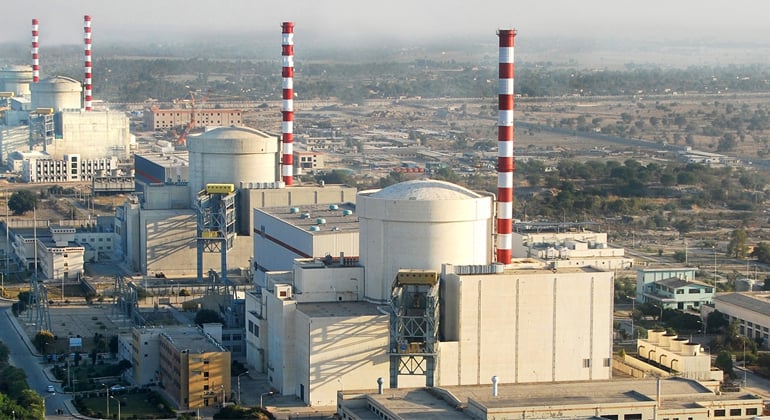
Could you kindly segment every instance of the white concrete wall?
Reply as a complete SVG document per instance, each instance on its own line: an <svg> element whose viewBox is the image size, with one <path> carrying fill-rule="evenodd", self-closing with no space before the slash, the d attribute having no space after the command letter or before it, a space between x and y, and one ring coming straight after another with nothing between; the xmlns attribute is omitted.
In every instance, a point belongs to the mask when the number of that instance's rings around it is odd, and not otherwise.
<svg viewBox="0 0 770 420"><path fill-rule="evenodd" d="M295 299L300 302L324 302L347 301L357 301L363 297L364 283L364 267L357 266L326 268L325 266L317 268L309 268L295 265L294 269Z"/></svg>
<svg viewBox="0 0 770 420"><path fill-rule="evenodd" d="M80 154L82 159L95 159L113 156L127 160L130 156L130 141L129 120L125 113L116 111L61 112L62 124L62 139L56 139L47 148L48 153L56 159L62 159L65 154Z"/></svg>
<svg viewBox="0 0 770 420"><path fill-rule="evenodd" d="M305 385L305 403L315 406L326 406L337 405L336 391L346 389L369 389L377 386L377 378L382 377L387 385L389 374L389 364L388 347L389 343L388 316L317 317L311 318L299 311L295 321L297 331L302 331L297 337L297 383Z"/></svg>
<svg viewBox="0 0 770 420"><path fill-rule="evenodd" d="M193 277L197 275L197 265L196 232L197 220L193 210L155 210L153 211L141 211L139 219L139 241L142 246L140 253L140 266L139 271L148 275L160 272L170 276ZM235 238L234 246L227 254L228 268L248 267L252 251L251 238L239 236ZM205 274L210 268L218 272L221 270L220 253L204 253L203 270Z"/></svg>
<svg viewBox="0 0 770 420"><path fill-rule="evenodd" d="M295 395L296 389L298 389L296 372L297 368L294 356L297 343L296 328L294 320L296 313L296 301L288 299L282 299L271 293L266 293L266 302L267 318L269 326L269 339L267 345L268 383L282 395Z"/></svg>
<svg viewBox="0 0 770 420"><path fill-rule="evenodd" d="M604 365L611 358L613 273L590 270L566 273L553 273L543 270L537 270L530 273L522 272L498 274L459 276L451 273L444 277L448 295L455 295L453 299L445 298L444 305L457 303L457 307L445 306L441 312L446 315L445 336L455 342L440 344L439 367L439 385L467 385L487 383L495 375L504 383L610 379L611 367Z"/></svg>

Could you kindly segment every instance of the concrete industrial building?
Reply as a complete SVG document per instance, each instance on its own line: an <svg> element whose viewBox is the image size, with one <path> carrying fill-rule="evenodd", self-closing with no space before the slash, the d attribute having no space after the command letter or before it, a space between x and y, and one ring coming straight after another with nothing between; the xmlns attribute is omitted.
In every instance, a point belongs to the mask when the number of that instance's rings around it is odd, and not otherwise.
<svg viewBox="0 0 770 420"><path fill-rule="evenodd" d="M233 247L228 253L228 266L233 269L250 266L254 249L251 237L254 227L253 208L340 204L355 201L355 189L341 185L283 187L279 172L280 152L278 138L258 130L242 127L220 127L197 136L188 137L189 154L173 154L139 155L135 156L136 195L131 197L116 212L116 231L120 237L119 248L125 261L133 271L148 274L162 272L167 275L184 277L196 275L196 243L197 213L195 209L198 193L209 184L233 184L238 195L236 214L237 235ZM219 267L219 255L203 254L205 268Z"/></svg>
<svg viewBox="0 0 770 420"><path fill-rule="evenodd" d="M770 293L762 292L736 292L719 294L714 297L713 304L701 306L702 319L707 320L708 315L716 310L723 314L728 322L737 322L739 334L755 340L764 349L770 348L770 304L768 300Z"/></svg>
<svg viewBox="0 0 770 420"><path fill-rule="evenodd" d="M84 21L85 59L85 72L83 81L64 76L56 76L40 79L38 28L37 20L33 20L32 66L11 66L0 68L0 91L13 92L10 109L4 111L1 123L10 126L24 125L28 131L25 141L6 141L8 136L0 135L0 148L4 160L10 153L31 150L42 150L55 160L62 161L66 155L78 155L85 161L113 158L130 159L130 146L133 139L129 131L129 119L125 113L110 111L106 106L94 111L92 104L91 38L90 16L86 16ZM66 177L56 176L51 182L80 181L71 175ZM32 172L27 179L45 178L44 173L38 174ZM36 168L35 163L29 168Z"/></svg>
<svg viewBox="0 0 770 420"><path fill-rule="evenodd" d="M390 389L385 392L378 392L370 384L371 391L340 391L337 412L338 418L350 420L386 419L393 420L423 418L460 419L515 419L538 418L605 419L677 419L710 420L716 418L753 419L763 415L763 401L759 396L743 392L716 394L696 381L682 378L575 382L540 384L493 385L490 378L486 378L486 386L421 389ZM368 383L376 385L376 377Z"/></svg>
<svg viewBox="0 0 770 420"><path fill-rule="evenodd" d="M344 202L343 197L334 196L326 200L343 204L315 205L302 205L260 208L255 208L253 212L253 260L254 280L257 285L265 286L265 272L291 269L295 258L315 258L326 257L335 258L342 254L350 259L358 259L359 247L358 219L355 213L355 206L353 202ZM336 195L335 189L330 189L328 192ZM325 189L318 193L328 193Z"/></svg>
<svg viewBox="0 0 770 420"><path fill-rule="evenodd" d="M146 109L143 114L145 130L168 130L181 127L187 127L194 117L196 126L214 126L218 127L239 126L243 126L242 117L242 111L239 109L223 109L219 108L215 109L162 109L155 107Z"/></svg>
<svg viewBox="0 0 770 420"><path fill-rule="evenodd" d="M650 303L662 308L678 310L693 310L697 312L702 305L711 303L715 295L715 288L711 285L695 280L696 268L688 267L680 267L676 268L637 268L636 291L636 303Z"/></svg>
<svg viewBox="0 0 770 420"><path fill-rule="evenodd" d="M583 223L556 223L520 222L515 224L513 235L513 253L515 257L537 258L547 262L554 268L571 267L589 265L608 270L624 270L633 268L633 258L627 257L623 248L614 248L609 246L606 232L596 232L584 229Z"/></svg>
<svg viewBox="0 0 770 420"><path fill-rule="evenodd" d="M656 366L665 368L670 372L680 377L705 382L712 381L721 382L723 378L723 371L711 368L711 355L704 351L699 343L691 342L687 337L679 337L675 334L668 334L663 330L648 330L646 339L637 339L637 353L639 358Z"/></svg>
<svg viewBox="0 0 770 420"><path fill-rule="evenodd" d="M62 160L58 160L51 158L30 158L23 161L22 170L22 178L25 182L32 183L48 183L89 181L95 177L106 174L116 174L118 170L118 159L114 157L99 159L83 159L81 155L77 154L72 154L68 155L64 155Z"/></svg>
<svg viewBox="0 0 770 420"><path fill-rule="evenodd" d="M42 278L49 279L59 279L63 278L76 279L82 274L85 254L85 246L75 241L76 229L72 227L50 226L42 227L37 228L31 227L10 227L9 236L11 242L12 254L25 269L32 270L37 266Z"/></svg>
<svg viewBox="0 0 770 420"><path fill-rule="evenodd" d="M133 381L137 385L160 384L180 409L193 409L222 404L231 391L231 378L230 374L231 356L230 352L200 328L188 326L167 326L163 327L133 327L131 342Z"/></svg>
<svg viewBox="0 0 770 420"><path fill-rule="evenodd" d="M431 180L410 181L357 194L355 213L359 221L359 258L337 257L295 259L291 269L265 273L265 282L246 295L247 358L250 368L267 374L270 387L285 395L295 395L311 406L338 404L338 390L366 388L376 381L394 388L417 386L481 385L494 376L504 383L610 380L612 355L612 307L613 273L585 265L555 269L535 259L511 259L513 192L513 31L500 31L500 80L498 200L450 183ZM264 241L279 244L264 247L285 258L301 234L296 222L288 221L291 215L271 219L255 212L255 219L266 220ZM284 42L291 41L292 23L284 24ZM343 238L340 230L326 234ZM263 242L255 238L255 252ZM385 413L374 412L381 419Z"/></svg>
<svg viewBox="0 0 770 420"><path fill-rule="evenodd" d="M605 380L611 376L612 296L613 273L589 267L564 268L556 271L534 259L518 259L509 264L492 264L491 239L493 214L492 199L447 182L417 179L378 190L358 193L356 214L361 222L359 238L360 259L340 257L296 259L292 270L266 273L264 286L246 294L247 362L257 371L267 373L270 385L284 395L296 395L310 405L334 405L337 390L366 388L374 378L383 377L400 387L431 383L436 386L476 385L497 374L503 383ZM401 320L409 331L409 323L431 334L393 336L394 301L403 302L408 309ZM393 282L405 269L432 270L439 282ZM548 358L529 358L526 354L551 354ZM272 242L283 242L284 235L271 238ZM570 310L580 301L583 311ZM463 264L449 265L454 258Z"/></svg>

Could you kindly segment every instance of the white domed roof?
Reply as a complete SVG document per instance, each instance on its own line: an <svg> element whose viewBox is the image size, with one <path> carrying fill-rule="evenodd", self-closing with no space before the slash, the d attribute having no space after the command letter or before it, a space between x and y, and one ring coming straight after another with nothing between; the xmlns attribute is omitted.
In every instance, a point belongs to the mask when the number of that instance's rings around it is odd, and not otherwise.
<svg viewBox="0 0 770 420"><path fill-rule="evenodd" d="M55 85L70 85L80 87L81 83L78 81L72 78L64 76L54 76L54 77L41 81L41 83Z"/></svg>
<svg viewBox="0 0 770 420"><path fill-rule="evenodd" d="M480 195L468 189L449 182L436 180L413 180L392 185L372 194L371 197L381 199L406 200L432 201L439 200L449 200L472 199L481 197Z"/></svg>
<svg viewBox="0 0 770 420"><path fill-rule="evenodd" d="M215 139L220 140L252 140L256 137L263 139L272 139L276 138L262 131L246 127L218 127L203 133L198 137L202 139L209 140Z"/></svg>
<svg viewBox="0 0 770 420"><path fill-rule="evenodd" d="M28 71L31 72L32 70L30 66L20 65L8 65L6 66L0 67L0 72L24 72Z"/></svg>

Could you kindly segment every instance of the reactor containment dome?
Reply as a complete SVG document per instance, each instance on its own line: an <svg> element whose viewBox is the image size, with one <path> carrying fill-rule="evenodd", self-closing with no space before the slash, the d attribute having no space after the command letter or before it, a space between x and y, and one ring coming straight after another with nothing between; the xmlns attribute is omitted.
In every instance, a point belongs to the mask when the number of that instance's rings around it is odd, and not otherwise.
<svg viewBox="0 0 770 420"><path fill-rule="evenodd" d="M63 76L56 76L31 85L32 96L31 101L32 109L43 108L52 108L57 112L67 110L81 110L82 87L81 83L74 79Z"/></svg>
<svg viewBox="0 0 770 420"><path fill-rule="evenodd" d="M0 91L7 92L14 92L15 95L20 96L26 96L30 94L30 84L33 80L33 74L30 66L12 65L8 66L0 67Z"/></svg>
<svg viewBox="0 0 770 420"><path fill-rule="evenodd" d="M360 224L360 262L366 269L365 297L373 301L384 302L390 298L392 283L400 269L426 269L440 271L443 263L462 265L484 265L490 263L492 250L493 201L491 196L483 196L460 186L448 182L433 180L414 180L393 185L380 190L363 191L358 194L356 211Z"/></svg>
<svg viewBox="0 0 770 420"><path fill-rule="evenodd" d="M193 202L196 194L208 184L233 184L238 185L242 182L273 183L278 180L279 156L279 140L277 136L270 135L262 131L244 127L218 127L197 136L189 136L187 140L189 155L190 184Z"/></svg>

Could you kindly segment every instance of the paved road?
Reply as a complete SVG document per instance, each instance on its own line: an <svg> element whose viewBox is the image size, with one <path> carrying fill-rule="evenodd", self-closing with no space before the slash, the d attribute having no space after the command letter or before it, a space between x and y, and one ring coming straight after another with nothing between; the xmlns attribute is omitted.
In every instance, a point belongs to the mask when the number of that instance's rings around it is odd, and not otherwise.
<svg viewBox="0 0 770 420"><path fill-rule="evenodd" d="M12 315L10 311L11 302L5 301L0 301L0 341L6 344L10 351L9 362L13 365L24 369L27 377L27 381L31 389L36 391L45 399L46 409L46 419L69 419L76 418L68 415L54 415L57 408L61 409L65 408L65 402L71 399L69 395L61 394L61 387L49 379L43 372L42 357L32 353L23 334L18 331L11 319ZM51 394L46 391L47 386L52 384L56 387L57 393Z"/></svg>

